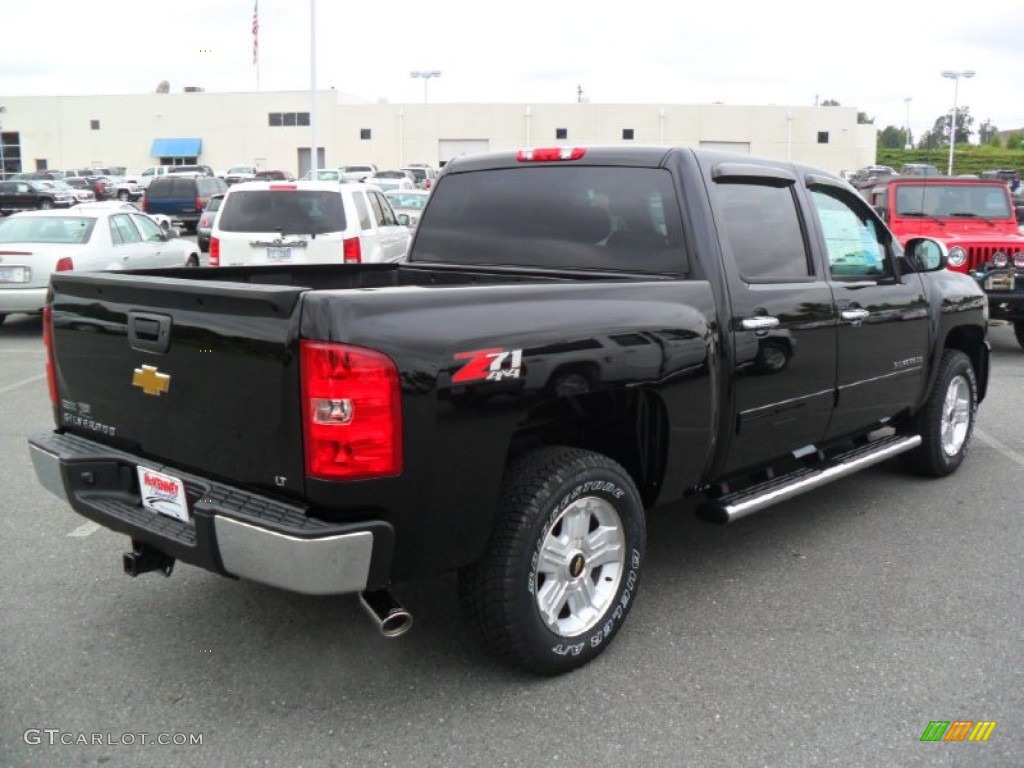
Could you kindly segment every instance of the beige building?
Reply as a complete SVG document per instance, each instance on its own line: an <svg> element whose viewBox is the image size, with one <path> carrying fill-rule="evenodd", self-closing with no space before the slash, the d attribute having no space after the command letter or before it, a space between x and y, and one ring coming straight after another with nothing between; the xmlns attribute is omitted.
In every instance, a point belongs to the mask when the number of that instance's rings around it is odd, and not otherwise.
<svg viewBox="0 0 1024 768"><path fill-rule="evenodd" d="M0 128L4 168L8 171L120 166L133 173L157 164L202 163L220 172L235 164L253 164L270 169L284 169L300 175L308 169L314 119L321 168L370 162L385 169L415 162L438 166L460 154L535 146L572 145L656 145L705 146L796 161L834 171L863 167L875 161L875 126L858 124L856 107L564 103L558 104L399 104L366 102L333 90L317 91L315 107L309 91L225 93L197 92L127 95L0 97Z"/></svg>

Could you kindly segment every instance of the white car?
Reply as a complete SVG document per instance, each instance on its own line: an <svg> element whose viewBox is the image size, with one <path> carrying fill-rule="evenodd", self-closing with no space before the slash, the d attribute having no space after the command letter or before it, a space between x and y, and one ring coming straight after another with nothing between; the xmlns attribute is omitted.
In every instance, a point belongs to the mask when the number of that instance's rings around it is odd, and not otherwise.
<svg viewBox="0 0 1024 768"><path fill-rule="evenodd" d="M417 180L410 172L402 170L381 170L373 173L366 177L363 181L370 184L376 185L386 192L393 190L412 190L417 188Z"/></svg>
<svg viewBox="0 0 1024 768"><path fill-rule="evenodd" d="M11 313L38 313L44 307L51 273L68 270L87 271L199 266L199 253L196 244L170 235L151 217L139 211L117 208L101 203L83 203L70 210L45 210L20 212L0 221L0 323Z"/></svg>
<svg viewBox="0 0 1024 768"><path fill-rule="evenodd" d="M292 182L246 182L234 185L228 189L212 228L209 252L211 266L272 265L287 263L368 263L397 262L404 259L411 240L411 230L399 222L390 204L381 190L366 184L300 180Z"/></svg>

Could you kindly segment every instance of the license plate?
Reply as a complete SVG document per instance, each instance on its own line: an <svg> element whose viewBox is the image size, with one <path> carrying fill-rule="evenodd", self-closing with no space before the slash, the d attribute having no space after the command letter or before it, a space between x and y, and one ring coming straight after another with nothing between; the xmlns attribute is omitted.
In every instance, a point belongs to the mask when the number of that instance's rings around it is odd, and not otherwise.
<svg viewBox="0 0 1024 768"><path fill-rule="evenodd" d="M190 519L184 484L179 478L138 465L137 470L143 507L156 513L171 517L187 523Z"/></svg>
<svg viewBox="0 0 1024 768"><path fill-rule="evenodd" d="M267 249L267 259L270 261L286 261L291 259L291 247L271 247Z"/></svg>
<svg viewBox="0 0 1024 768"><path fill-rule="evenodd" d="M20 266L9 266L7 267L0 267L0 283L24 283L29 281L30 275L30 271L28 267Z"/></svg>

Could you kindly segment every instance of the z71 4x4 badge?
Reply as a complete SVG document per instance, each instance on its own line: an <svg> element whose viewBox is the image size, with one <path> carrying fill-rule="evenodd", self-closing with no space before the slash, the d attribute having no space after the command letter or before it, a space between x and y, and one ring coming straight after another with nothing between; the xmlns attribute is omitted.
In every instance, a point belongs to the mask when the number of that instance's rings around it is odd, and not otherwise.
<svg viewBox="0 0 1024 768"><path fill-rule="evenodd" d="M517 379L521 376L522 362L522 349L508 350L498 348L492 348L468 352L456 353L454 359L466 361L458 371L453 375L452 383L463 383L479 381L500 381L504 379Z"/></svg>

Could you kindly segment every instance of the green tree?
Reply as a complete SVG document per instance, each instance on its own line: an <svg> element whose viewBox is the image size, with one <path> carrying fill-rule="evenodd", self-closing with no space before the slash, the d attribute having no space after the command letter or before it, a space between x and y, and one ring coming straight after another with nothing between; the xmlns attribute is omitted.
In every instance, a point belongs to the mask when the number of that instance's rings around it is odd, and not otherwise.
<svg viewBox="0 0 1024 768"><path fill-rule="evenodd" d="M877 133L877 141L879 147L890 149L904 149L907 143L907 133L905 129L890 125Z"/></svg>
<svg viewBox="0 0 1024 768"><path fill-rule="evenodd" d="M1017 131L1010 134L1007 138L1006 145L1007 149L1016 150L1024 149L1024 132Z"/></svg>
<svg viewBox="0 0 1024 768"><path fill-rule="evenodd" d="M825 107L832 106L841 106L840 101L833 99L827 99L821 102L821 106Z"/></svg>
<svg viewBox="0 0 1024 768"><path fill-rule="evenodd" d="M869 116L864 112L858 112L857 116L857 120L858 124L874 124L874 118Z"/></svg>
<svg viewBox="0 0 1024 768"><path fill-rule="evenodd" d="M979 125L978 134L980 144L990 144L999 145L998 138L998 128L992 124L990 120L987 119Z"/></svg>
<svg viewBox="0 0 1024 768"><path fill-rule="evenodd" d="M971 127L974 123L974 118L970 116L969 107L957 108L955 135L955 143L968 143L973 132ZM933 141L939 142L934 146L929 146L926 148L934 148L940 146L948 146L949 126L949 117L947 113L937 118L930 133L934 136ZM925 140L923 135L919 145Z"/></svg>

